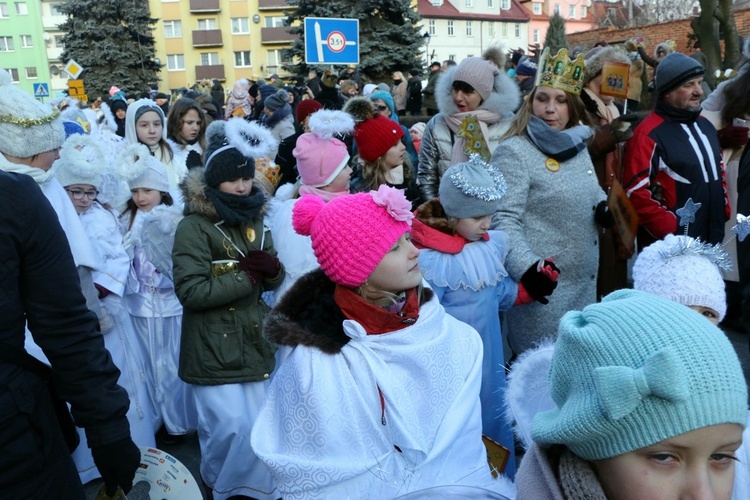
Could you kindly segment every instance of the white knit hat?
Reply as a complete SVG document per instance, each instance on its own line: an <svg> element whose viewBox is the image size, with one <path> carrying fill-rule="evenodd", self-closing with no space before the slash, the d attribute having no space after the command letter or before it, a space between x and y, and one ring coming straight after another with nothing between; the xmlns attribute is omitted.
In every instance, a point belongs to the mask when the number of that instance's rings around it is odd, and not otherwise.
<svg viewBox="0 0 750 500"><path fill-rule="evenodd" d="M162 192L169 192L170 188L167 172L165 168L160 161L150 154L149 150L145 145L138 143L133 143L124 148L118 160L118 172L121 178L127 182L129 189L144 188L153 189Z"/></svg>
<svg viewBox="0 0 750 500"><path fill-rule="evenodd" d="M91 185L98 189L101 182L101 177L106 167L104 151L97 141L88 135L74 134L65 141L60 152L60 158L55 162L58 166L55 176L63 187L78 184Z"/></svg>
<svg viewBox="0 0 750 500"><path fill-rule="evenodd" d="M633 268L634 288L664 297L687 306L700 306L712 309L719 314L719 321L723 320L727 309L725 287L720 270L727 270L731 266L728 256L722 247L710 245L686 236L667 235L664 240L658 241L645 248L638 257Z"/></svg>
<svg viewBox="0 0 750 500"><path fill-rule="evenodd" d="M0 68L0 152L19 158L26 158L59 148L65 139L65 132L57 110L34 99L31 95L14 85L10 74L5 70Z"/></svg>

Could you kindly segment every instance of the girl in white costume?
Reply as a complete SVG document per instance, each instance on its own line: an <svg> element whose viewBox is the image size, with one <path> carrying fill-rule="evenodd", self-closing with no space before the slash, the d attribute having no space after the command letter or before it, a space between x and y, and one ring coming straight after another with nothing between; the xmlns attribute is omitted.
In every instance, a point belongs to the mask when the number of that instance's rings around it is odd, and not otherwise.
<svg viewBox="0 0 750 500"><path fill-rule="evenodd" d="M265 334L274 343L295 346L275 377L252 433L252 448L273 472L282 498L391 498L428 487L459 484L495 489L508 485L492 477L482 439L479 391L481 382L482 342L475 330L447 315L430 289L424 287L417 259L419 252L410 242L411 205L400 190L385 185L378 190L337 198L326 203L319 197L305 195L293 206L293 225L299 233L309 235L321 269L300 278L266 318Z"/></svg>
<svg viewBox="0 0 750 500"><path fill-rule="evenodd" d="M90 136L75 134L67 139L61 151L57 176L67 193L93 246L98 262L93 272L93 281L99 293L102 308L109 318L109 322L101 322L105 344L121 374L117 383L127 390L131 402L127 415L133 439L138 446L155 446L152 417L153 412L144 377L143 362L139 353L131 319L121 300L124 292L129 266L129 259L124 249L116 215L96 200L101 175L105 162L102 149ZM72 455L83 484L100 477L89 448L78 446ZM83 443L83 429L78 428L79 433ZM106 324L110 329L105 332Z"/></svg>
<svg viewBox="0 0 750 500"><path fill-rule="evenodd" d="M155 411L155 431L163 424L170 435L183 435L197 427L197 414L189 386L180 380L177 374L181 330L182 308L175 294L172 278L171 249L177 224L182 215L174 206L169 192L169 183L163 165L153 157L143 145L135 144L127 147L120 158L121 175L127 180L132 195L121 218L125 247L131 260L125 297L125 302L135 327Z"/></svg>

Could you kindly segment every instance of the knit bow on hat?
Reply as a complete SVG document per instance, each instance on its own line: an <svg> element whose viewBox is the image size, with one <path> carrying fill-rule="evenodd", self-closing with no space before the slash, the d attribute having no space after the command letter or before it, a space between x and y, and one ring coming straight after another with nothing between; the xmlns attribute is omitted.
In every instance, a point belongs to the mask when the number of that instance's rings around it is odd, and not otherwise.
<svg viewBox="0 0 750 500"><path fill-rule="evenodd" d="M595 369L594 376L597 392L604 410L610 419L618 420L632 413L645 398L653 396L675 402L683 400L689 397L689 390L683 367L676 354L667 348L660 351L647 358L641 368L636 369L624 366L615 366L599 367Z"/></svg>

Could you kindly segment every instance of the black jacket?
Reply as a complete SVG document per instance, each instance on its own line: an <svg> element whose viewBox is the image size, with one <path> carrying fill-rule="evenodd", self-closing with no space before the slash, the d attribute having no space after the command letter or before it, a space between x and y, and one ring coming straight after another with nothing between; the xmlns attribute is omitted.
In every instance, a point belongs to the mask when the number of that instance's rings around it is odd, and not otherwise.
<svg viewBox="0 0 750 500"><path fill-rule="evenodd" d="M30 176L0 172L0 259L0 349L2 344L23 348L26 324L53 367L53 375L60 397L70 403L76 424L85 429L89 446L94 447L112 443L129 437L129 425L125 415L129 406L128 394L116 384L120 373L113 363L100 334L96 331L97 317L87 309L66 237L51 206ZM49 395L38 377L12 364L0 362L0 480L0 496L17 490L19 483L43 485L48 471L69 451L54 444L63 440L54 420L49 420Z"/></svg>

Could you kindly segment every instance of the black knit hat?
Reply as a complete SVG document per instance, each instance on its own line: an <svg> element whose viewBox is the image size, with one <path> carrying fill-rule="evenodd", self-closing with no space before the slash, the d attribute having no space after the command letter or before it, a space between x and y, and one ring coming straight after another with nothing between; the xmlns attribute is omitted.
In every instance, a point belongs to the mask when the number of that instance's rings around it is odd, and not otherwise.
<svg viewBox="0 0 750 500"><path fill-rule="evenodd" d="M698 61L680 52L672 52L662 59L657 67L655 74L655 84L658 95L661 96L675 89L684 83L695 78L701 77L705 74L705 70Z"/></svg>
<svg viewBox="0 0 750 500"><path fill-rule="evenodd" d="M233 118L225 122L221 121L214 121L209 126L206 133L208 144L204 153L205 163L205 169L204 178L207 185L214 188L223 182L230 181L240 178L254 178L255 172L255 159L265 157L277 143L271 134L269 130L257 124L248 122L240 118Z"/></svg>

